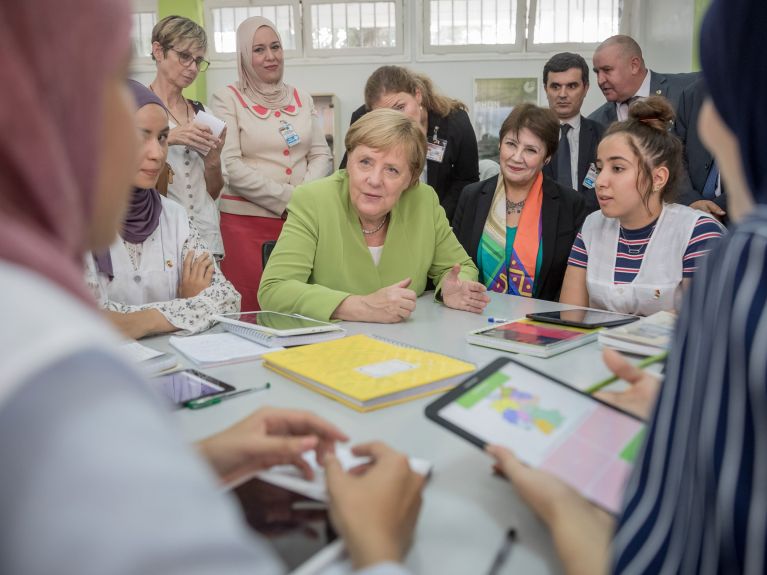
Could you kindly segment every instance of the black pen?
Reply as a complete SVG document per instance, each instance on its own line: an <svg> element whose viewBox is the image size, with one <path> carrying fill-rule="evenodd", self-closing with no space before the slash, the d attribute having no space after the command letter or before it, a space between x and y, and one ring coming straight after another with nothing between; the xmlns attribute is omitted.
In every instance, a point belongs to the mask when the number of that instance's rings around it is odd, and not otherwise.
<svg viewBox="0 0 767 575"><path fill-rule="evenodd" d="M199 409L220 403L229 399L254 392L266 390L270 388L270 383L267 382L265 385L236 391L229 393L222 394L209 397L203 397L191 400L184 403L184 406L190 409Z"/></svg>
<svg viewBox="0 0 767 575"><path fill-rule="evenodd" d="M515 528L509 528L505 538L497 552L493 561L486 575L497 575L505 563L511 551L513 545L516 541L516 532Z"/></svg>

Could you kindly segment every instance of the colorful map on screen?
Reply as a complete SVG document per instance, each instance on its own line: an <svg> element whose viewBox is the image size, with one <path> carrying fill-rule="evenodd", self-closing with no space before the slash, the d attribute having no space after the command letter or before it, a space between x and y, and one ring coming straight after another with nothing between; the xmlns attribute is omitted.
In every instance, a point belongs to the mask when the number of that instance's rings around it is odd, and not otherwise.
<svg viewBox="0 0 767 575"><path fill-rule="evenodd" d="M545 409L540 406L540 398L534 394L519 390L512 386L501 387L490 395L491 407L499 413L505 421L527 430L535 429L546 435L549 435L564 423L564 416L556 409Z"/></svg>

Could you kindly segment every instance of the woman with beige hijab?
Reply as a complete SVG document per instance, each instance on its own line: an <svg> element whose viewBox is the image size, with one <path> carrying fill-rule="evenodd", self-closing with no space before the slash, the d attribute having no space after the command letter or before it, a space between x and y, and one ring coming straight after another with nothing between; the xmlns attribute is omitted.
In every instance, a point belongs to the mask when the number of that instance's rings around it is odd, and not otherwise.
<svg viewBox="0 0 767 575"><path fill-rule="evenodd" d="M284 212L295 186L329 175L332 168L331 155L310 96L283 81L284 57L282 42L273 22L261 17L253 17L244 21L237 29L238 65L238 82L220 89L212 98L211 105L215 114L226 122L228 134L222 154L226 185L220 201L222 235L227 256L222 265L223 272L242 295L242 310L258 310L257 294L263 268L261 255L264 242L277 239L282 228Z"/></svg>

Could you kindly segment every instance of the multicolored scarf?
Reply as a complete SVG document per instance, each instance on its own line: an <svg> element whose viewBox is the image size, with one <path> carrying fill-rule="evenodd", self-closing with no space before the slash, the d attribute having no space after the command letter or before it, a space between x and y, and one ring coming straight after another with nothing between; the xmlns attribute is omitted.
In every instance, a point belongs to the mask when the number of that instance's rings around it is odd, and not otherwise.
<svg viewBox="0 0 767 575"><path fill-rule="evenodd" d="M543 175L539 173L528 194L520 218L511 252L510 261L506 262L506 196L503 178L499 176L490 211L484 227L478 250L484 254L477 259L493 262L492 268L484 271L486 287L492 291L528 297L533 296L537 258L541 240L541 219Z"/></svg>

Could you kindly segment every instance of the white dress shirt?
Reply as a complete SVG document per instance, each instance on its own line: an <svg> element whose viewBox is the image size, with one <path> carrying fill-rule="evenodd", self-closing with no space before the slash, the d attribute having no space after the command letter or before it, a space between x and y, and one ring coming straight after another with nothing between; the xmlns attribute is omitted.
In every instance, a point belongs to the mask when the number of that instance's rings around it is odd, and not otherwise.
<svg viewBox="0 0 767 575"><path fill-rule="evenodd" d="M646 98L650 96L651 76L650 70L648 70L643 81L636 93L634 94L633 98ZM622 102L615 102L618 121L623 121L628 119L629 100Z"/></svg>
<svg viewBox="0 0 767 575"><path fill-rule="evenodd" d="M578 190L582 182L579 181L578 176L579 142L579 137L581 125L581 116L580 113L575 116L566 120L560 120L560 125L569 124L572 128L567 132L567 137L570 148L570 158L571 180L573 189Z"/></svg>

